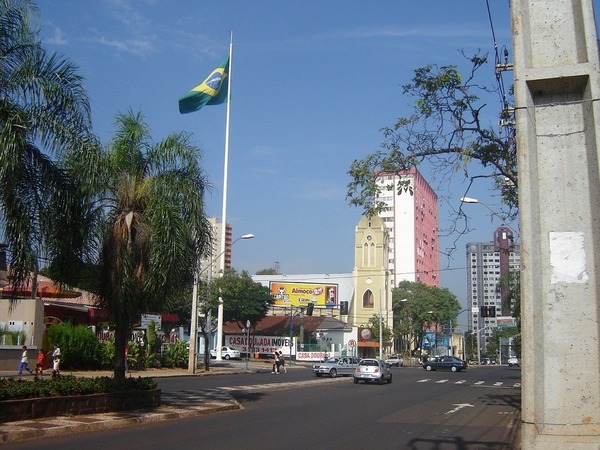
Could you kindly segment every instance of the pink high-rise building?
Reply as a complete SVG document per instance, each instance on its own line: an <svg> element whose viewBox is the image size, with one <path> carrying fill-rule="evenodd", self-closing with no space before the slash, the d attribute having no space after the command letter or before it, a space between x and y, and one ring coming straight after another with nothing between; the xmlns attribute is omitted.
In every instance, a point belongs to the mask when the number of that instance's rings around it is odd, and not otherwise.
<svg viewBox="0 0 600 450"><path fill-rule="evenodd" d="M400 281L405 280L422 283L433 286L439 286L438 208L437 195L422 176L416 169L411 169L399 174L382 172L378 174L377 182L381 190L378 200L386 204L385 208L379 214L388 228L390 238L389 247L388 269L390 273L391 286L396 287Z"/></svg>

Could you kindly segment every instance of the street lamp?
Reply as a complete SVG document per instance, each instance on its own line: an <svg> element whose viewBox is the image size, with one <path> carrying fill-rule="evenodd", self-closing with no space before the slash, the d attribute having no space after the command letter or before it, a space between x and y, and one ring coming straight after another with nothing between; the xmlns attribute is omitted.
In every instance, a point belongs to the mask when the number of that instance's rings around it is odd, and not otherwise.
<svg viewBox="0 0 600 450"><path fill-rule="evenodd" d="M477 341L477 357L478 365L481 365L481 356L480 339L480 335L481 331L483 331L488 328L490 328L490 325L487 325L477 330L477 337L476 335Z"/></svg>
<svg viewBox="0 0 600 450"><path fill-rule="evenodd" d="M221 349L222 345L223 331L223 302L221 297L219 297L218 314L217 326L216 361L222 361ZM255 238L254 234L246 234L241 236L234 240L230 246L225 248L215 259L215 260L220 257L223 256L227 249L233 247L234 244L241 239L245 240ZM223 263L221 269L224 270L224 265ZM221 277L223 274L221 272ZM225 226L225 224L222 225Z"/></svg>
<svg viewBox="0 0 600 450"><path fill-rule="evenodd" d="M492 214L492 216L495 216L501 220L503 226L508 227L515 235L519 234L510 225L506 224L504 218L488 204L482 201L475 198L469 197L461 197L460 200L462 203L475 204L480 204L487 208Z"/></svg>
<svg viewBox="0 0 600 450"><path fill-rule="evenodd" d="M194 374L196 370L197 339L198 329L198 290L201 274L207 270L212 268L214 262L240 239L250 239L254 238L254 234L246 234L234 240L231 245L226 247L220 254L210 260L209 264L203 269L195 274L192 297L192 305L190 331L190 340L188 360L188 372ZM216 356L218 360L222 360L221 354L222 340L220 344L218 342ZM221 299L218 307L222 308L222 304ZM221 323L221 329L222 327L222 315L220 315ZM208 322L206 326L210 326ZM219 311L222 314L222 309ZM218 332L221 333L222 329Z"/></svg>

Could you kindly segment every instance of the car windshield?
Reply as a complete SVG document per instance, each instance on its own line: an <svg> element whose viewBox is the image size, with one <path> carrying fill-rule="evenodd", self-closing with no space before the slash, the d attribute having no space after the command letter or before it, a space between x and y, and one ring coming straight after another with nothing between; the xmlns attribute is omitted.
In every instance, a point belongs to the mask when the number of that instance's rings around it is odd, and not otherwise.
<svg viewBox="0 0 600 450"><path fill-rule="evenodd" d="M379 365L378 361L374 360L364 360L360 362L360 365L367 366L377 366Z"/></svg>

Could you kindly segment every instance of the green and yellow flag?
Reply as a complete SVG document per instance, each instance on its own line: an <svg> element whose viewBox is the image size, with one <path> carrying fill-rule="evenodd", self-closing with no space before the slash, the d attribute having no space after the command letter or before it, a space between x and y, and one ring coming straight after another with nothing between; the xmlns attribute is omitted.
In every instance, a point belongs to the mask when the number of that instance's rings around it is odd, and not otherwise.
<svg viewBox="0 0 600 450"><path fill-rule="evenodd" d="M228 86L227 79L229 68L229 57L226 57L217 68L215 68L207 78L199 85L195 87L179 98L179 110L181 114L184 114L200 110L204 105L216 105L221 104L227 101L227 96Z"/></svg>

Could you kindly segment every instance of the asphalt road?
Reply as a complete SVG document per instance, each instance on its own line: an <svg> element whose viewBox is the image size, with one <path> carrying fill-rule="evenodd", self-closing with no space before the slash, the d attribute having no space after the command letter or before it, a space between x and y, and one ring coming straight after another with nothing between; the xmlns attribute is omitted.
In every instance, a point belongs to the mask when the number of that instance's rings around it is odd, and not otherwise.
<svg viewBox="0 0 600 450"><path fill-rule="evenodd" d="M354 384L351 378L315 378L309 368L290 370L287 375L264 373L191 378L187 377L160 379L158 384L165 392L217 388L226 389L243 405L241 410L135 426L112 430L13 443L11 449L121 449L146 449L195 448L228 449L234 448L287 449L384 449L435 450L515 449L514 439L518 429L520 404L520 369L503 366L474 367L463 373L427 372L419 368L394 368L392 385Z"/></svg>

